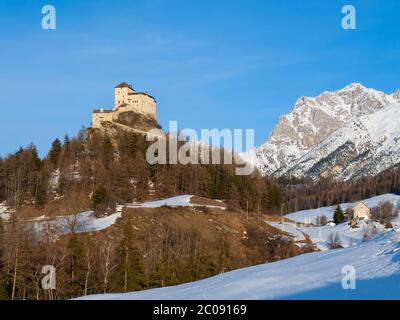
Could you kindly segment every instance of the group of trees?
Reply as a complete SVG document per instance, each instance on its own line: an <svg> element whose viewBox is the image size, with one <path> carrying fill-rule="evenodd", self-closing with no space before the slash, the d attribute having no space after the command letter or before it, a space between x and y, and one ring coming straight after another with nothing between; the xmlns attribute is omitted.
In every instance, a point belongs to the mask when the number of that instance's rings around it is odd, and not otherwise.
<svg viewBox="0 0 400 320"><path fill-rule="evenodd" d="M129 290L144 288L148 285L145 279L141 257L132 241L131 230L127 228L116 238L99 237L95 239L87 234L79 235L73 232L56 241L54 237L59 237L59 233L50 226L39 233L30 225L19 221L14 217L6 223L0 221L0 299L64 299L92 293L109 292L115 290L122 292ZM54 266L56 271L56 289L47 291L42 289L42 268L46 265Z"/></svg>
<svg viewBox="0 0 400 320"><path fill-rule="evenodd" d="M280 179L277 183L273 178L262 177L257 173L247 176L236 176L234 165L151 165L146 162L146 151L149 145L144 136L127 132L119 132L111 134L102 134L95 130L86 130L82 129L76 137L71 139L66 135L62 143L58 138L54 141L48 155L43 160L39 158L36 147L32 144L0 160L0 202L5 201L11 206L16 209L25 204L34 204L40 207L55 198L73 194L80 199L92 199L93 207L101 211L117 202L129 202L133 200L141 200L151 197L160 197L187 193L225 200L230 206L247 210L272 213L280 211L281 207L285 213L348 202L358 201L384 193L400 193L400 171L395 168L372 177L364 177L357 180L348 182L325 179L315 182L304 179Z"/></svg>
<svg viewBox="0 0 400 320"><path fill-rule="evenodd" d="M371 215L372 219L380 222L381 224L390 225L393 220L399 216L400 204L399 202L396 207L389 201L383 201L385 202L381 202L378 206L371 209Z"/></svg>
<svg viewBox="0 0 400 320"><path fill-rule="evenodd" d="M53 142L52 147L45 159L40 159L35 145L31 144L25 148L21 148L16 152L4 158L0 158L0 202L7 201L8 206L17 209L26 204L33 204L39 207L45 204L53 198L52 181L56 170L60 165L64 168L62 180L57 187L60 188L67 187L72 190L71 185L67 182L71 181L71 176L73 169L70 165L77 156L82 150L84 131L83 129L78 137L71 142L68 136L65 137L63 145L58 138ZM63 161L63 165L59 162Z"/></svg>
<svg viewBox="0 0 400 320"><path fill-rule="evenodd" d="M283 178L278 181L283 192L283 208L286 213L326 206L336 205L342 203L361 201L371 197L387 193L400 194L400 172L399 168L392 168L381 173L375 176L368 176L362 177L356 180L348 181L342 181L331 179L322 179L316 182L305 179L293 179Z"/></svg>
<svg viewBox="0 0 400 320"><path fill-rule="evenodd" d="M93 208L102 211L118 202L130 202L134 200L143 200L150 197L161 197L180 194L192 194L225 200L232 207L261 212L272 211L280 208L282 198L278 186L273 179L261 177L257 172L247 177L235 175L235 165L181 165L149 165L146 159L146 151L149 145L144 136L128 132L119 132L111 134L103 134L96 130L83 130L74 138L65 137L62 143L58 138L54 141L48 154L43 160L38 157L38 152L33 144L0 160L0 202L5 201L16 210L23 204L33 204L40 207L56 198L62 198L72 194L79 199L92 199Z"/></svg>

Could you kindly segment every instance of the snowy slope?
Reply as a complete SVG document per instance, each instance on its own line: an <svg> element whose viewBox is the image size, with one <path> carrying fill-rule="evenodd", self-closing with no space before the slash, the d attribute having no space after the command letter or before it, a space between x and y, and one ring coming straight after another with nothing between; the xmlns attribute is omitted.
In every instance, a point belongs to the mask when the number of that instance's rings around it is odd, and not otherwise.
<svg viewBox="0 0 400 320"><path fill-rule="evenodd" d="M159 299L173 300L178 299L208 299L213 300L236 299L400 299L400 238L398 233L392 229L385 229L378 227L378 233L374 239L367 241L362 241L363 225L357 229L352 229L346 224L334 226L298 228L291 223L280 224L276 222L267 222L275 227L292 234L299 240L303 240L305 234L309 235L322 251L303 255L280 261L237 270L199 281L182 285L129 293L86 296L80 299L104 300ZM311 217L315 220L316 215L324 214L331 218L333 207L317 209L301 211L286 216L292 220L302 222L307 217ZM356 290L344 290L341 285L343 277L342 268L349 265L354 267L356 271ZM362 201L370 207L374 207L382 201L391 201L396 204L400 197L392 194L387 194ZM339 232L344 249L328 250L326 243L328 236L333 232ZM342 208L353 207L356 203L341 204Z"/></svg>
<svg viewBox="0 0 400 320"><path fill-rule="evenodd" d="M370 230L371 226L377 230L375 231L379 234L385 231L384 226L378 223L372 222L370 224L362 223L360 224L359 228L352 228L346 223L334 226L321 226L298 228L298 230L308 235L311 241L316 244L317 248L322 251L326 251L330 249L328 242L331 234L338 234L340 239L341 245L344 248L356 246L361 244L363 240L363 236L366 231Z"/></svg>
<svg viewBox="0 0 400 320"><path fill-rule="evenodd" d="M333 219L333 213L336 207L337 206L331 206L329 207L324 207L316 209L304 210L289 214L285 216L291 220L302 223L304 223L306 218L310 217L313 224L317 223L316 218L320 215L325 215L329 219ZM370 208L378 206L380 202L391 201L395 206L400 200L400 196L393 194L385 194L382 195L363 200L364 203ZM345 210L348 208L354 208L359 202L353 202L351 203L344 203L340 205L343 210Z"/></svg>
<svg viewBox="0 0 400 320"><path fill-rule="evenodd" d="M281 224L280 222L276 222L266 221L268 224L285 233L290 235L293 239L295 241L301 241L305 240L305 237L303 232L298 228L294 227L293 224L289 223L285 223Z"/></svg>
<svg viewBox="0 0 400 320"><path fill-rule="evenodd" d="M330 251L307 254L276 262L233 271L207 279L187 284L171 287L121 294L96 295L84 297L80 299L104 300L161 299L171 300L178 299L208 299L212 300L237 299L360 299L384 298L393 299L400 299L400 245L398 235L392 230L375 239L355 247ZM341 282L343 278L342 267L352 265L356 270L357 279L356 290L342 290Z"/></svg>
<svg viewBox="0 0 400 320"><path fill-rule="evenodd" d="M155 208L163 206L178 207L180 206L185 207L194 207L199 205L192 203L191 202L193 195L179 195L181 196L177 196L169 198L158 200L152 201L148 201L143 203L135 204L137 203L131 204L126 204L126 207L131 208ZM210 208L216 208L225 209L225 207L221 205L222 206L208 205L203 205Z"/></svg>
<svg viewBox="0 0 400 320"><path fill-rule="evenodd" d="M320 227L313 226L307 227L298 226L294 228L293 223L284 222L283 224L277 223L273 223L267 222L277 228L292 235L304 234L308 235L310 239L320 250L324 251L329 249L327 242L331 233L338 233L340 237L342 247L347 247L361 244L365 230L369 225L361 224L359 228L353 229L346 223L335 226L330 226L328 225ZM305 223L309 219L311 223L317 225L318 221L317 217L324 215L330 220L332 220L334 211L337 206L329 206L316 209L304 210L286 215L285 217L297 223ZM373 208L377 206L382 202L390 201L395 207L400 200L400 196L392 194L386 194L366 199L362 201L370 208ZM348 208L354 208L358 202L351 203L345 203L341 204L341 208L345 210ZM383 226L377 223L373 225L379 233L383 230ZM392 222L398 227L400 227L400 218L399 218Z"/></svg>
<svg viewBox="0 0 400 320"><path fill-rule="evenodd" d="M192 195L181 195L183 196L178 196L170 198L158 200L135 204L127 204L127 207L132 208L155 208L163 206L169 206L173 207L180 206L191 206L190 201L192 197Z"/></svg>
<svg viewBox="0 0 400 320"><path fill-rule="evenodd" d="M336 131L348 123L355 123L356 135L360 134L360 139L365 128L357 128L359 117L372 114L388 106L400 102L400 92L389 95L376 90L367 88L360 84L354 83L342 89L334 92L325 92L316 97L302 97L298 100L290 113L281 117L265 144L255 148L246 153L241 154L242 158L256 166L263 175L272 174L279 176L284 175L296 163L309 152ZM390 116L391 125L398 126L396 118ZM367 126L371 123L363 123ZM376 123L374 118L372 122ZM368 132L365 137L368 138ZM368 148L367 144L364 149Z"/></svg>
<svg viewBox="0 0 400 320"><path fill-rule="evenodd" d="M93 211L86 211L75 215L61 216L49 219L45 217L41 217L27 221L32 223L35 229L39 232L42 230L50 228L57 230L58 234L65 234L70 232L73 230L77 233L91 232L100 231L105 229L113 225L121 216L121 212L116 212L108 216L96 218Z"/></svg>

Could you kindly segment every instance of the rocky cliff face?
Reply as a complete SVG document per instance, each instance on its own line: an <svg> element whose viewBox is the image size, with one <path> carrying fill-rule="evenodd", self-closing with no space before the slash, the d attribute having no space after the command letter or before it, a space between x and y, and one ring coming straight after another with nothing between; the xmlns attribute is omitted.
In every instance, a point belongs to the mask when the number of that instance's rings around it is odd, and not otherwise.
<svg viewBox="0 0 400 320"><path fill-rule="evenodd" d="M133 132L140 134L145 134L153 129L161 129L161 127L157 121L153 118L141 113L137 113L132 111L128 111L126 112L122 112L118 114L118 118L110 122L102 122L101 129L106 130L110 133L114 130L123 130Z"/></svg>
<svg viewBox="0 0 400 320"><path fill-rule="evenodd" d="M316 179L320 177L328 177L332 176L340 179L347 180L360 177L364 175L374 175L384 170L395 166L400 163L400 114L400 103L395 103L369 115L362 116L347 123L314 148L299 160L292 165L286 174L299 177L306 176Z"/></svg>
<svg viewBox="0 0 400 320"><path fill-rule="evenodd" d="M349 161L357 158L360 162L368 153L372 153L373 142L368 139L368 129L365 122L358 120L364 116L371 115L383 109L400 101L400 90L390 96L375 90L369 89L358 83L354 83L336 92L325 92L317 97L302 97L298 100L290 113L281 117L278 123L266 143L245 154L244 158L254 163L262 174L280 176L290 174L297 176L339 176L348 178L354 176L353 174L342 174L343 169L337 163ZM323 161L316 156L312 165L304 165L307 154L320 145L319 150L326 148L335 142L336 136L325 142L332 134L345 127L340 134L343 144L337 145L337 151L341 150L341 154L330 154L330 161ZM327 151L319 153L319 157L328 157ZM352 141L355 136L363 141Z"/></svg>
<svg viewBox="0 0 400 320"><path fill-rule="evenodd" d="M129 112L124 112L119 114L118 117L117 122L124 125L134 129L140 130L144 132L147 132L152 129L161 129L161 127L157 121L155 119L144 114L132 112L133 111L127 111Z"/></svg>

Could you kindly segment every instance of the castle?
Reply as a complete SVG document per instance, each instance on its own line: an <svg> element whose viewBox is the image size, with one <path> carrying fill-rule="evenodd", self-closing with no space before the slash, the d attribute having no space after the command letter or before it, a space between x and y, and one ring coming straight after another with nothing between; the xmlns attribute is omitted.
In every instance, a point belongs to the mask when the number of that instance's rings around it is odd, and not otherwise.
<svg viewBox="0 0 400 320"><path fill-rule="evenodd" d="M144 115L153 120L156 120L156 101L154 97L144 92L135 91L132 86L125 82L123 82L115 87L115 101L113 110L99 109L101 110L94 110L92 117L92 128L102 128L102 122L116 122L116 121L121 113L130 112L138 113Z"/></svg>

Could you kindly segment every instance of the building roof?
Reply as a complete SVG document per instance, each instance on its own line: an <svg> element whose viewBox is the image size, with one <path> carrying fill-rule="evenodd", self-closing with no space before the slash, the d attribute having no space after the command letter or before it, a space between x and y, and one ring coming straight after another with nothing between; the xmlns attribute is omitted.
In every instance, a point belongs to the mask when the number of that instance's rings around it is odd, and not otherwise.
<svg viewBox="0 0 400 320"><path fill-rule="evenodd" d="M363 202L359 202L356 206L357 207L365 207L369 209L367 205Z"/></svg>
<svg viewBox="0 0 400 320"><path fill-rule="evenodd" d="M133 89L132 85L129 84L125 82L123 82L121 83L114 88L123 88L127 87L133 90Z"/></svg>

